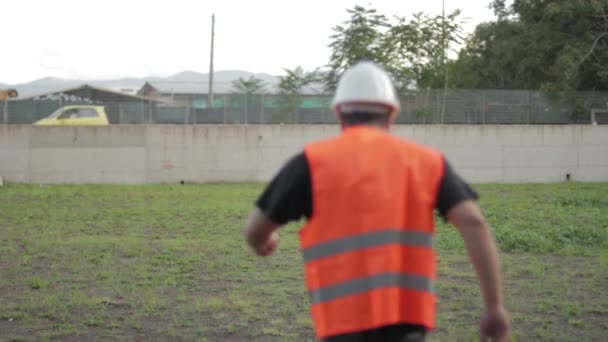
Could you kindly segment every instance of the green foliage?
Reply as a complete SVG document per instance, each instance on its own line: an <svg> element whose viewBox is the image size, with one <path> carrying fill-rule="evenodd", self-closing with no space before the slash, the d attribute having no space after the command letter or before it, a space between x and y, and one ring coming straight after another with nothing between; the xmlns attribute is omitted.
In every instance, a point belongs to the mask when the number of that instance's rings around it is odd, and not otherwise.
<svg viewBox="0 0 608 342"><path fill-rule="evenodd" d="M450 45L454 46L462 41L462 32L460 16L461 11L457 10L445 16L430 16L420 13L415 14L412 19L398 18L397 24L393 26L389 32L389 43L394 47L392 57L393 63L389 64L389 70L400 80L408 80L409 84L405 84L401 81L397 83L399 88L403 90L414 82L420 88L428 88L431 84L431 80L441 81L437 88L443 88L448 60L447 54L451 51Z"/></svg>
<svg viewBox="0 0 608 342"><path fill-rule="evenodd" d="M462 39L460 35L461 31L460 11L455 11L444 18L440 16L431 16L421 13L417 13L410 18L398 17L389 18L373 9L359 6L347 10L351 16L349 20L333 28L334 33L330 36L331 42L329 46L331 50L328 73L326 79L329 90L335 86L336 76L341 74L349 67L359 61L366 59L371 60L385 67L392 76L396 86L399 90L404 91L415 84L424 86L428 83L427 79L443 75L442 68L445 64L445 55L449 49L449 43L457 43Z"/></svg>
<svg viewBox="0 0 608 342"><path fill-rule="evenodd" d="M241 78L232 82L232 93L230 97L230 101L233 106L246 108L258 107L262 105L261 95L267 92L267 84L261 79L251 76L247 79Z"/></svg>
<svg viewBox="0 0 608 342"><path fill-rule="evenodd" d="M330 37L331 42L329 45L331 52L329 64L330 68L327 80L330 89L335 86L336 76L340 75L349 67L361 60L365 59L372 60L381 64L386 65L388 61L388 55L386 49L385 33L390 27L388 19L385 15L380 14L374 9L370 9L360 6L356 6L352 9L346 10L351 16L349 20L333 28L334 33Z"/></svg>
<svg viewBox="0 0 608 342"><path fill-rule="evenodd" d="M421 122L426 123L428 119L432 116L433 113L431 109L427 107L419 107L421 108L417 108L414 112L414 118L415 118L417 122Z"/></svg>
<svg viewBox="0 0 608 342"><path fill-rule="evenodd" d="M240 78L232 82L232 90L234 94L238 94L255 95L263 94L266 90L267 86L263 80L255 77L251 75L248 79Z"/></svg>
<svg viewBox="0 0 608 342"><path fill-rule="evenodd" d="M30 281L30 288L33 289L38 290L43 289L43 290L47 288L48 286L48 281L37 276L34 276Z"/></svg>
<svg viewBox="0 0 608 342"><path fill-rule="evenodd" d="M497 16L497 21L481 24L467 40L466 47L460 52L458 62L450 64L451 86L471 88L534 89L542 89L555 98L562 98L576 90L608 90L608 43L608 3L600 0L577 1L565 0L515 0L508 6L504 0L495 0L490 4Z"/></svg>
<svg viewBox="0 0 608 342"><path fill-rule="evenodd" d="M349 67L360 60L369 59L381 64L391 75L398 90L403 92L412 87L425 88L442 88L446 85L451 88L488 89L542 89L554 100L561 101L569 97L576 90L608 90L608 2L601 0L492 0L490 5L496 16L496 20L478 25L474 33L465 39L462 35L462 21L458 9L444 17L417 13L410 17L387 16L370 7L358 6L348 9L349 19L333 28L329 45L331 52L326 71L316 73L325 85L324 92L333 92L338 78ZM298 100L293 92L284 91L282 104L287 113L292 113ZM454 50L464 39L465 45L454 60L447 59L447 53ZM577 122L582 107L575 103L575 113L571 120Z"/></svg>
<svg viewBox="0 0 608 342"><path fill-rule="evenodd" d="M588 121L588 116L590 112L591 107L588 98L575 98L573 102L572 111L570 117L571 122L578 123L582 122L587 123Z"/></svg>
<svg viewBox="0 0 608 342"><path fill-rule="evenodd" d="M301 103L304 90L309 86L319 81L321 71L317 70L310 72L305 71L302 67L299 66L294 69L285 69L286 75L280 77L278 85L279 95L277 100L278 110L274 119L283 122L294 122L297 111Z"/></svg>

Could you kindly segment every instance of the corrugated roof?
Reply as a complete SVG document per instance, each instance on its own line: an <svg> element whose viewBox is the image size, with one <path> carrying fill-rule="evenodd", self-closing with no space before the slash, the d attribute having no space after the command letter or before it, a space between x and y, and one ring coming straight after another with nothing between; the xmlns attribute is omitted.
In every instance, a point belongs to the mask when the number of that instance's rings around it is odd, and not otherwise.
<svg viewBox="0 0 608 342"><path fill-rule="evenodd" d="M51 95L67 94L82 97L93 97L98 100L119 101L151 101L149 98L140 96L127 94L115 91L92 86L88 84L83 84L79 86L49 92L11 99L12 101L29 100Z"/></svg>

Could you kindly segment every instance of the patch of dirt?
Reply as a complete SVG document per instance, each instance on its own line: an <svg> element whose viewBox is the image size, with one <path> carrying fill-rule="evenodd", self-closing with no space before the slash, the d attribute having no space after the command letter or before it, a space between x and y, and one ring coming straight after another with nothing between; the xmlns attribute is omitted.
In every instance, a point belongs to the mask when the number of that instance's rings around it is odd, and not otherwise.
<svg viewBox="0 0 608 342"><path fill-rule="evenodd" d="M23 325L23 323L18 320L10 320L8 319L0 319L0 332L2 332L2 336L11 338L20 337L24 337L28 336L30 332Z"/></svg>

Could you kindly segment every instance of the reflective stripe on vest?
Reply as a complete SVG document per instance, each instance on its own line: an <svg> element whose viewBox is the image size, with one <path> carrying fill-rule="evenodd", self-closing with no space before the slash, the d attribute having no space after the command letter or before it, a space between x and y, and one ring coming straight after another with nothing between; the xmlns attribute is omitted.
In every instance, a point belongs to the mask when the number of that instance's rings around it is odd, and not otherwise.
<svg viewBox="0 0 608 342"><path fill-rule="evenodd" d="M408 274L392 273L384 273L349 281L326 287L309 292L312 304L317 304L333 300L342 297L370 291L376 289L388 287L396 287L406 289L424 291L434 293L434 282L429 278L422 276Z"/></svg>
<svg viewBox="0 0 608 342"><path fill-rule="evenodd" d="M399 244L405 246L415 246L432 248L433 237L430 233L392 229L386 229L347 237L340 239L326 242L304 249L303 254L306 263L322 258L366 248L377 247L389 244ZM407 289L434 292L433 280L423 276L399 273L383 273L344 282L314 290L309 292L312 304L317 304L350 295L385 287L397 287Z"/></svg>
<svg viewBox="0 0 608 342"><path fill-rule="evenodd" d="M407 231L392 229L386 230L378 231L351 236L344 238L319 244L303 250L304 261L309 262L321 258L337 254L365 248L374 247L395 243L407 246L412 246L433 247L432 241L433 237L430 233L411 231Z"/></svg>

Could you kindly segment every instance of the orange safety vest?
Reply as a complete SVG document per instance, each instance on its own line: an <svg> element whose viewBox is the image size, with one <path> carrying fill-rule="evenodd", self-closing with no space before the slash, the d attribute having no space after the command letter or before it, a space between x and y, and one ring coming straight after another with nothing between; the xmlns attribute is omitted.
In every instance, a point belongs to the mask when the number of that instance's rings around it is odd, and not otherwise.
<svg viewBox="0 0 608 342"><path fill-rule="evenodd" d="M305 149L311 175L313 200L312 216L299 233L300 243L304 258L306 283L312 302L311 312L317 337L322 338L400 323L420 324L429 329L434 328L435 308L434 281L436 277L436 265L432 239L434 231L434 208L444 165L440 152L396 137L379 129L360 126L347 129L337 138L309 145Z"/></svg>

